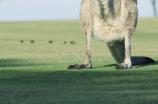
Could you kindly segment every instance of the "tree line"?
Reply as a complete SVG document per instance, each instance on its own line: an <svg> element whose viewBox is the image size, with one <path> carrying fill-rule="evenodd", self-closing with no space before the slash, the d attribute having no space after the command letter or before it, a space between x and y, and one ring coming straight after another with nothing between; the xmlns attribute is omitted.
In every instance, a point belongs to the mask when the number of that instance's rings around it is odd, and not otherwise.
<svg viewBox="0 0 158 104"><path fill-rule="evenodd" d="M157 0L151 0L151 3L153 7L154 17L157 17L157 4L156 6Z"/></svg>

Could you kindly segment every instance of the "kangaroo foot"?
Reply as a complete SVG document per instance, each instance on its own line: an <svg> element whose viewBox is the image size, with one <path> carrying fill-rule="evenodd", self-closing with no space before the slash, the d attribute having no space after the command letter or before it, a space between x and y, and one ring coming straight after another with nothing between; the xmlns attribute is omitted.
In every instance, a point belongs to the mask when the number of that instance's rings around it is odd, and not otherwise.
<svg viewBox="0 0 158 104"><path fill-rule="evenodd" d="M87 68L91 68L93 67L88 67L84 64L74 64L76 65L71 65L67 68L70 69L82 69Z"/></svg>
<svg viewBox="0 0 158 104"><path fill-rule="evenodd" d="M132 66L127 64L122 63L120 64L119 64L114 68L119 69L132 69Z"/></svg>

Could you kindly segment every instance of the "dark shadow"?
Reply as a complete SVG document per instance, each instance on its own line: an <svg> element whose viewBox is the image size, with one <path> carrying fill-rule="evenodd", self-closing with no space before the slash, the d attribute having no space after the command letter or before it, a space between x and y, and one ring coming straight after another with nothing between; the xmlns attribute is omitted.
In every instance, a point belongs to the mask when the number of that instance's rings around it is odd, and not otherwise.
<svg viewBox="0 0 158 104"><path fill-rule="evenodd" d="M34 60L31 59L12 59L11 57L10 59L0 59L0 67L34 66L42 63L35 62ZM43 64L43 63L42 64Z"/></svg>
<svg viewBox="0 0 158 104"><path fill-rule="evenodd" d="M89 103L94 104L102 104L102 102L108 102L108 104L115 103L113 104L120 103L120 99L124 99L123 103L127 104L130 100L131 104L135 104L139 101L143 104L149 104L145 101L149 101L156 102L152 99L154 95L154 97L158 97L158 78L157 76L158 70L154 69L155 70L137 70L133 71L127 70L119 70L121 71L113 70L111 71L107 70L101 71L97 71L89 69L75 70L58 69L60 70L54 69L50 69L50 71L42 69L44 67L36 67L43 71L33 70L35 71L23 70L0 70L0 90L1 94L0 98L4 98L0 100L3 104L7 103L4 101L11 101L14 99L15 104L18 104L19 99L22 99L23 104L28 98L30 102L36 104L39 100L41 104L65 104L65 102L70 101L69 103L74 104L87 104L87 98ZM147 100L146 96L150 96ZM97 103L92 102L97 101ZM47 103L50 102L52 103Z"/></svg>
<svg viewBox="0 0 158 104"><path fill-rule="evenodd" d="M146 67L147 66L154 65L158 65L158 60L156 61L154 62L156 63L152 63L140 65L136 65L136 68Z"/></svg>
<svg viewBox="0 0 158 104"><path fill-rule="evenodd" d="M112 64L108 65L104 65L103 67L107 67L116 66L118 64Z"/></svg>
<svg viewBox="0 0 158 104"><path fill-rule="evenodd" d="M117 64L108 64L110 65L106 65L97 67L93 67L93 69L96 69L104 67L112 67L113 66L115 68Z"/></svg>
<svg viewBox="0 0 158 104"><path fill-rule="evenodd" d="M103 5L103 2L100 0L98 0L98 2L100 6L100 12L103 19L105 19L105 12L101 12L104 11L105 11L105 9Z"/></svg>
<svg viewBox="0 0 158 104"><path fill-rule="evenodd" d="M153 79L150 75L150 74L154 74L154 76L156 72L158 75L158 70L154 69L150 70L143 70L145 71L140 70L130 71L125 70L119 71L115 70L109 71L111 70L97 71L89 69L76 69L68 70L68 68L66 72L66 70L53 71L49 71L42 69L44 70L39 72L30 70L32 71L26 70L28 71L20 70L11 70L13 71L7 70L0 70L0 74L5 73L5 74L11 76L9 77L5 76L2 78L0 80L5 82L7 83L11 81L12 82L27 84L28 83L32 83L33 85L37 83L45 84L47 83L52 84L56 83L56 84L60 82L64 84L70 84L70 86L74 84L78 84L82 83L83 84L79 86L81 86L88 83L94 83L98 85L99 87L99 85L118 84L128 84L133 83L137 84L150 82L150 81L158 85L157 81L158 79L158 78L156 75ZM140 76L146 76L146 78L142 77ZM130 78L133 77L132 79ZM41 68L40 70L42 70ZM56 86L55 84L54 86Z"/></svg>
<svg viewBox="0 0 158 104"><path fill-rule="evenodd" d="M144 64L140 65L133 65L137 68L146 67L147 66L154 65L158 65L158 60L156 61L155 62L155 63ZM93 67L96 68L108 67L112 67L113 65L114 69L117 65L118 64L108 64L110 65L106 65L98 67Z"/></svg>
<svg viewBox="0 0 158 104"><path fill-rule="evenodd" d="M114 0L109 0L108 3L108 7L110 8L110 12L113 18L115 17L114 9L115 11L114 4Z"/></svg>
<svg viewBox="0 0 158 104"><path fill-rule="evenodd" d="M106 14L104 13L106 12L104 12L106 8L105 9L105 5L108 6L109 10L109 12L110 12L112 17L114 18L115 16L114 9L115 11L114 4L116 2L118 2L113 0L108 0L108 4L107 5L103 3L103 1L102 0L98 0L98 2L100 6L100 12L103 19L105 19Z"/></svg>

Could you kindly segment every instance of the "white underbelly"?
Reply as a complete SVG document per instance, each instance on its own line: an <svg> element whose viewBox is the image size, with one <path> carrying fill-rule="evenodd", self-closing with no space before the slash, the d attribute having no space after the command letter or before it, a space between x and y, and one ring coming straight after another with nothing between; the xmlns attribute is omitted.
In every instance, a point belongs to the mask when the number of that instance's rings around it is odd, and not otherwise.
<svg viewBox="0 0 158 104"><path fill-rule="evenodd" d="M124 35L123 32L113 32L107 33L103 33L99 31L93 31L93 36L96 38L105 42L109 42L120 41L124 39Z"/></svg>
<svg viewBox="0 0 158 104"><path fill-rule="evenodd" d="M121 23L116 22L118 21L113 22L113 24L111 25L107 23L106 24L104 20L101 20L103 21L97 19L95 21L94 19L93 30L93 36L96 38L105 42L111 42L120 40L124 39L124 35L123 30Z"/></svg>

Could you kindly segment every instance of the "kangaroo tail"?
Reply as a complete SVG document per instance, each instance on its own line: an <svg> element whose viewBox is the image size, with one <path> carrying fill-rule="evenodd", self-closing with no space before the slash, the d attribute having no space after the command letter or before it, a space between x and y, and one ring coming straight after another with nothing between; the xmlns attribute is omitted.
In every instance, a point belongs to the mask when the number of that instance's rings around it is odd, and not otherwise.
<svg viewBox="0 0 158 104"><path fill-rule="evenodd" d="M142 57L144 56L140 57L138 56L134 56L132 57L131 58L132 66L145 64L154 63L156 62L152 59L148 57Z"/></svg>
<svg viewBox="0 0 158 104"><path fill-rule="evenodd" d="M113 45L114 46L111 46L107 45L112 54L112 55L117 63L120 64L120 63L124 63L125 55L125 44L124 40L120 41L116 41ZM133 57L131 57L132 66L137 65L147 64L151 63L155 63L156 62L152 59L148 57L145 57L141 56L143 57L135 56Z"/></svg>

